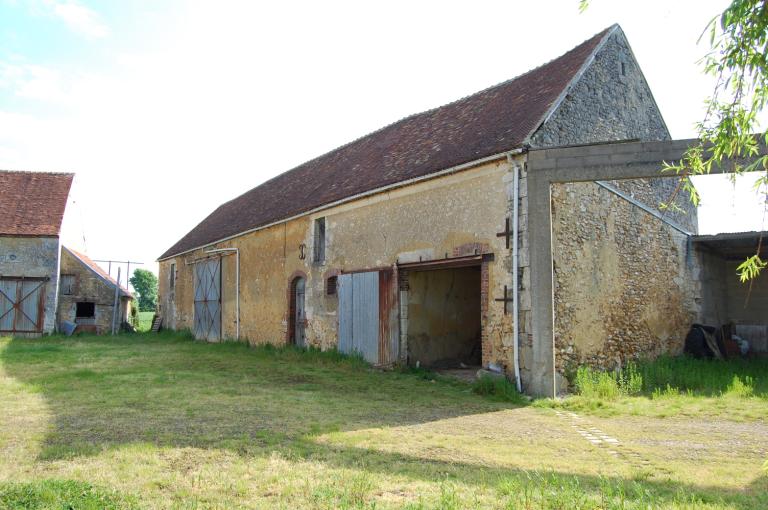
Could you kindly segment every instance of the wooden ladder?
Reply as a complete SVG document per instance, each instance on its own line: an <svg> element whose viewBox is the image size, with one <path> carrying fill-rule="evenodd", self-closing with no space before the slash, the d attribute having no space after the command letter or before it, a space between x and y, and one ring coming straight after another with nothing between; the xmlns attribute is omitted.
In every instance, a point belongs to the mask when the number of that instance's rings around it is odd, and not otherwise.
<svg viewBox="0 0 768 510"><path fill-rule="evenodd" d="M156 314L153 319L151 330L151 332L156 333L160 330L162 322L162 317Z"/></svg>

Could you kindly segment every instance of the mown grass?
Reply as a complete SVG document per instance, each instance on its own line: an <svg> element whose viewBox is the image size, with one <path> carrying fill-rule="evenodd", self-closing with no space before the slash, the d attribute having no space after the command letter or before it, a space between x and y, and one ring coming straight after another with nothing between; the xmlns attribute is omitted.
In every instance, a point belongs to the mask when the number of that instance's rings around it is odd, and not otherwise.
<svg viewBox="0 0 768 510"><path fill-rule="evenodd" d="M112 491L99 488L87 483L73 480L43 480L27 483L0 483L0 509L55 510L123 510L140 508L135 497L122 495Z"/></svg>
<svg viewBox="0 0 768 510"><path fill-rule="evenodd" d="M233 343L203 344L181 334L164 333L97 337L44 338L37 340L0 339L0 508L89 508L93 501L107 508L546 508L620 509L673 508L747 509L768 507L768 479L761 474L760 444L746 446L752 431L738 431L736 446L712 446L719 462L709 467L696 460L681 460L671 469L649 470L610 456L578 437L568 424L550 411L507 401L515 388L496 381L471 385L420 371L379 372L358 359L337 353L266 346L255 348Z"/></svg>
<svg viewBox="0 0 768 510"><path fill-rule="evenodd" d="M768 417L768 358L758 358L722 360L697 359L682 356L678 357L661 357L655 360L629 364L620 371L601 371L582 366L577 370L574 379L575 395L559 400L547 400L536 403L541 406L551 406L598 413L606 415L627 413L636 415L659 416L699 416L705 414L709 416L726 415L729 419L750 420Z"/></svg>

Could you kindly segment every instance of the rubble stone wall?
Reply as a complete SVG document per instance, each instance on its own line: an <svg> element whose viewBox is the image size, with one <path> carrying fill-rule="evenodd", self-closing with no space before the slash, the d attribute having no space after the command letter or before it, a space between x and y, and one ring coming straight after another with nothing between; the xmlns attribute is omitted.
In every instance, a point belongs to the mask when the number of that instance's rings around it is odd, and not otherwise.
<svg viewBox="0 0 768 510"><path fill-rule="evenodd" d="M602 368L613 368L624 364L629 360L681 353L686 333L697 315L696 297L700 292L700 286L692 275L696 266L695 257L687 237L653 216L609 191L589 183L570 183L553 186L553 235L555 335L556 367L560 375L566 375L578 365L587 364Z"/></svg>

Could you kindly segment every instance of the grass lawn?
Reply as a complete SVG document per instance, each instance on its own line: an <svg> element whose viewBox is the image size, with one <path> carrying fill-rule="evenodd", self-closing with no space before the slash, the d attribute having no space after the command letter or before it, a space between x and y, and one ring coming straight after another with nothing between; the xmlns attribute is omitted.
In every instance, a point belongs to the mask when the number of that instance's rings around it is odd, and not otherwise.
<svg viewBox="0 0 768 510"><path fill-rule="evenodd" d="M656 398L632 411L615 403L574 410L569 404L546 402L518 405L475 395L469 385L423 373L381 372L339 354L194 342L182 335L165 333L102 337L47 338L36 340L0 339L0 508L292 508L558 508L677 508L768 509L768 480L760 468L768 453L768 400L762 395L720 397L691 395L678 413L655 413ZM707 400L720 398L724 407L709 414ZM733 420L727 407L740 408Z"/></svg>

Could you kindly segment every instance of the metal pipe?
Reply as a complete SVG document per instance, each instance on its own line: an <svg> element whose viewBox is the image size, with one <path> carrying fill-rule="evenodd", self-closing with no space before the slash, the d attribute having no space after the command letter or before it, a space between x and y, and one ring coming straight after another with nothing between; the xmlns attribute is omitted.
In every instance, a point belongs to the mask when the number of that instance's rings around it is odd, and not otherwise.
<svg viewBox="0 0 768 510"><path fill-rule="evenodd" d="M651 207L643 203L624 192L607 182L603 181L593 181L599 186L614 194L658 219L686 236L691 236L694 234L677 223Z"/></svg>
<svg viewBox="0 0 768 510"><path fill-rule="evenodd" d="M239 340L240 332L240 259L239 248L221 248L217 249L205 250L204 253L213 253L234 252L236 256L236 340Z"/></svg>
<svg viewBox="0 0 768 510"><path fill-rule="evenodd" d="M116 326L117 318L119 311L120 277L120 267L118 267L117 272L117 277L115 285L115 289L113 307L113 314L111 328L111 335L116 335Z"/></svg>
<svg viewBox="0 0 768 510"><path fill-rule="evenodd" d="M508 162L513 166L513 219L512 224L513 230L512 234L513 240L513 259L512 263L513 281L513 339L514 371L516 387L518 393L522 391L520 376L519 349L519 238L519 189L520 165L512 160L512 154L507 154Z"/></svg>

